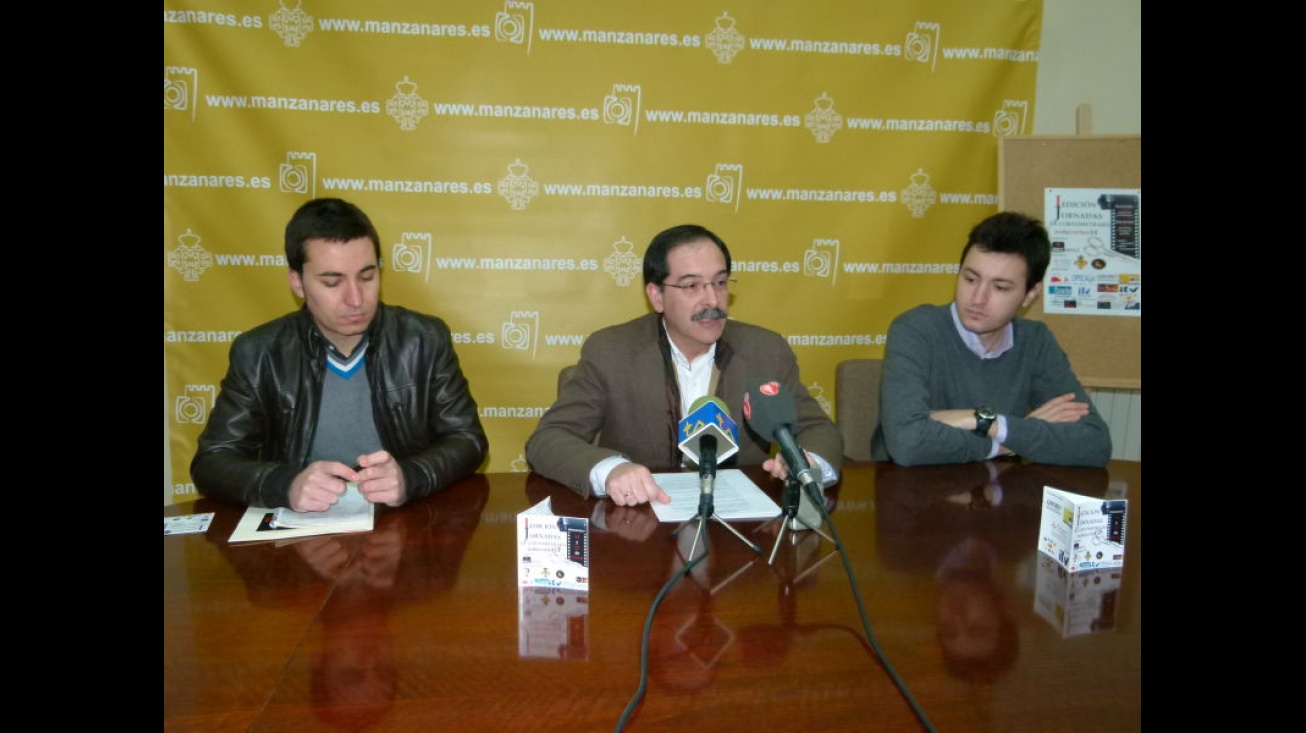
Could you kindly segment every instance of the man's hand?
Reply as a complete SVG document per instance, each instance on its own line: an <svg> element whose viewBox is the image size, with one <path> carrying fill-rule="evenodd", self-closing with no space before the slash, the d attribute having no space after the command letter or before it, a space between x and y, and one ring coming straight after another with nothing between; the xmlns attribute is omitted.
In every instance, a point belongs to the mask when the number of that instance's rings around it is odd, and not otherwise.
<svg viewBox="0 0 1306 733"><path fill-rule="evenodd" d="M357 474L348 465L335 461L318 461L310 464L293 479L288 494L288 504L292 510L302 512L322 512L333 506L346 491L346 483L357 479Z"/></svg>
<svg viewBox="0 0 1306 733"><path fill-rule="evenodd" d="M668 503L672 500L657 484L648 468L642 465L631 462L619 464L611 471L606 481L605 490L607 497L619 506L633 506L656 500L662 503Z"/></svg>
<svg viewBox="0 0 1306 733"><path fill-rule="evenodd" d="M787 479L789 472L787 465L782 456L778 454L773 458L767 459L762 463L762 468L773 477L777 479L783 480ZM818 465L812 454L804 449L804 454L808 461L809 465L814 467Z"/></svg>
<svg viewBox="0 0 1306 733"><path fill-rule="evenodd" d="M374 453L360 456L357 463L360 469L357 475L357 481L360 492L367 501L397 508L407 500L405 480L397 461L386 451L382 450Z"/></svg>
<svg viewBox="0 0 1306 733"><path fill-rule="evenodd" d="M1028 417L1055 423L1062 422L1077 422L1089 413L1089 404L1085 402L1076 402L1074 393L1067 393L1051 399L1036 409L1029 413Z"/></svg>

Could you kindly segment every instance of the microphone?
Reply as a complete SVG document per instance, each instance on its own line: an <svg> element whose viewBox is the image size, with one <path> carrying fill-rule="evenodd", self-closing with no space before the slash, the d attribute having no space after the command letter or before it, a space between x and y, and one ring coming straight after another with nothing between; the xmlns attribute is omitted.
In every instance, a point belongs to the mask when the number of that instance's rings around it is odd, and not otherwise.
<svg viewBox="0 0 1306 733"><path fill-rule="evenodd" d="M802 485L800 512L805 522L810 518L809 526L818 526L821 521L821 513L814 503L823 493L818 472L810 465L805 453L798 445L792 433L791 424L797 420L797 409L793 398L782 385L774 381L769 381L752 388L745 394L743 406L745 421L757 432L769 438L779 445L781 454L789 469L790 476ZM791 522L791 529L801 529L797 522Z"/></svg>
<svg viewBox="0 0 1306 733"><path fill-rule="evenodd" d="M688 413L678 424L678 434L681 439L678 445L682 452L703 470L706 456L703 455L704 438L713 437L713 453L710 470L713 475L716 469L716 462L726 460L738 452L738 426L729 414L728 407L717 397L705 396L695 400Z"/></svg>
<svg viewBox="0 0 1306 733"><path fill-rule="evenodd" d="M699 447L700 511L710 517L712 513L711 499L714 489L714 481L716 473L717 455L717 440L714 434L706 434L700 440Z"/></svg>
<svg viewBox="0 0 1306 733"><path fill-rule="evenodd" d="M682 438L678 448L698 464L700 479L700 513L707 517L713 515L712 498L718 461L728 458L738 451L737 436L737 425L730 417L726 405L717 397L705 396L698 399L692 404L688 414L678 423L678 433Z"/></svg>
<svg viewBox="0 0 1306 733"><path fill-rule="evenodd" d="M699 440L699 473L701 479L715 476L717 465L717 438L712 434L705 434Z"/></svg>

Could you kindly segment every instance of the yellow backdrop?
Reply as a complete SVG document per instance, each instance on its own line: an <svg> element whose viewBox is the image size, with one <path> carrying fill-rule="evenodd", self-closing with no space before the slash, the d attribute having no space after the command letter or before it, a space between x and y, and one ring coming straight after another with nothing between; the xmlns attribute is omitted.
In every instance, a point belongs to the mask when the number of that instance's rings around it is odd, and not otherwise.
<svg viewBox="0 0 1306 733"><path fill-rule="evenodd" d="M207 2L165 1L164 174L165 402L170 408L170 457L175 501L194 497L187 466L225 370L230 340L243 330L298 307L286 283L282 234L291 212L310 197L339 196L361 205L381 231L384 259L383 300L443 316L452 329L492 446L484 471L524 471L523 443L554 396L558 369L575 361L587 333L648 311L640 274L641 253L654 233L673 224L695 222L715 230L730 245L735 267L731 317L768 326L790 339L809 387L833 415L833 369L841 359L880 356L890 319L913 304L950 300L960 247L970 226L996 210L998 141L1004 135L1031 133L1042 4L1036 0L911 1L751 0L708 6L689 0L591 2L491 0L352 2L344 0L214 0Z"/></svg>

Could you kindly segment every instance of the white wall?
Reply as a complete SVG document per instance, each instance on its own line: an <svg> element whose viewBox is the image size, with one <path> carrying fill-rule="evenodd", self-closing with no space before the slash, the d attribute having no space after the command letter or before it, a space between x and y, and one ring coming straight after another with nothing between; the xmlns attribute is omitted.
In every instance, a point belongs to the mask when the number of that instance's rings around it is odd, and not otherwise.
<svg viewBox="0 0 1306 733"><path fill-rule="evenodd" d="M1043 30L1036 87L1034 134L1061 135L1076 134L1076 107L1086 103L1092 106L1092 134L1141 134L1141 0L1044 0Z"/></svg>

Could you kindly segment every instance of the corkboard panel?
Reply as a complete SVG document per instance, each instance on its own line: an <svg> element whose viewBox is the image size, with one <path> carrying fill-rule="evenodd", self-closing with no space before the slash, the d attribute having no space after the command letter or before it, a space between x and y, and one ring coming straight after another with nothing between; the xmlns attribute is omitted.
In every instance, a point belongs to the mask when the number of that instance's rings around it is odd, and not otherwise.
<svg viewBox="0 0 1306 733"><path fill-rule="evenodd" d="M1141 188L1141 136L1013 136L1002 139L999 151L999 209L1018 211L1043 219L1045 188ZM1091 315L1077 316L1044 313L1041 298L1023 315L1046 322L1068 355L1075 373L1086 387L1141 390L1141 318Z"/></svg>

